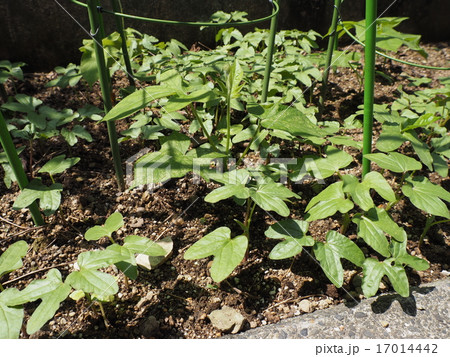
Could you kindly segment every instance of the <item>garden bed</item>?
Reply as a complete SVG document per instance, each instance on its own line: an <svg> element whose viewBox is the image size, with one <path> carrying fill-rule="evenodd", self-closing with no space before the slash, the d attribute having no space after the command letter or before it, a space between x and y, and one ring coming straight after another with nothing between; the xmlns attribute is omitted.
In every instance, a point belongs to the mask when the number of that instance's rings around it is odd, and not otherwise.
<svg viewBox="0 0 450 357"><path fill-rule="evenodd" d="M110 325L107 329L97 307L91 308L85 298L79 301L65 300L53 319L30 338L53 338L61 336L69 338L204 338L219 337L224 334L212 326L207 315L225 305L238 310L248 321L246 329L278 322L283 319L363 297L361 289L353 279L357 272L351 263L344 261L344 283L342 288L336 288L325 275L321 268L308 252L309 246L297 257L276 261L267 258L275 243L265 237L266 228L281 217L256 209L252 222L248 254L245 261L236 268L230 277L216 285L208 273L210 259L185 260L182 254L200 238L220 226L239 228L233 219L242 219L242 209L228 199L212 204L203 200L218 184L202 181L193 185L191 173L180 179L173 179L151 192L137 188L119 192L115 179L106 126L87 120L84 125L93 138L91 143L82 141L70 148L59 137L40 143L34 149L33 171L57 154L80 157L81 161L57 179L63 186L61 205L57 213L47 218L44 226L34 228L28 210L15 211L11 208L19 192L16 183L9 189L0 181L0 247L3 251L12 243L21 239L30 244L31 250L23 260L25 265L1 280L5 288L24 288L32 280L44 277L50 268L57 267L64 276L73 270L73 265L81 252L108 246L107 238L91 243L84 239L85 232L94 225L103 224L106 218L117 210L123 215L125 224L118 232L117 241L131 234L157 239L170 236L174 243L173 253L168 261L153 271L140 271L137 279L126 288L122 276L118 274L120 290L113 302L103 304ZM431 264L428 270L417 272L407 267L409 281L412 286L442 278L448 274L450 233L450 223L436 224L428 232L419 250L418 242L427 218L409 202L401 201L389 213L408 234L407 250L414 256L426 259ZM26 74L24 80L16 83L16 91L40 99L47 105L59 110L66 108L77 110L88 103L101 108L101 93L96 83L91 90L83 81L69 88L46 88L44 84L57 77L55 72ZM349 68L340 68L330 75L329 94L325 104L324 119L341 121L356 112L364 100L357 73ZM385 75L376 77L375 104L392 103L397 97L396 90L400 84L409 94L421 88L410 86L406 76L433 79L427 86L434 88L440 85L437 79L449 73L418 68L378 59L376 68ZM292 190L301 195L301 199L293 199L289 206L291 219L302 219L307 204L316 194L311 183L292 185ZM340 218L338 214L332 217L312 222L309 227L309 235L324 242L328 230L341 230ZM449 43L423 44L429 56L425 63L438 66L447 66L450 56ZM146 147L154 149L151 141L128 140L121 144L121 158L131 157ZM340 173L360 176L360 151L345 146L345 151L352 155L354 161ZM411 49L403 48L397 55L402 59L418 63L424 59ZM292 155L303 155L314 148L305 146L299 149L286 143L281 150ZM450 191L450 178L431 173L429 180ZM112 81L116 92L128 85L126 77L118 72ZM357 141L362 141L362 129L356 128L343 132ZM149 316L155 316L157 328L148 330ZM386 280L382 282L380 293L393 289ZM348 238L356 238L356 227L347 230ZM375 122L374 141L378 138L381 126ZM119 130L126 129L128 124L124 121L116 123ZM320 86L313 93L313 103L317 102ZM10 82L7 86L7 94L14 95ZM335 177L326 178L326 184L334 183ZM21 157L27 162L25 151ZM32 313L32 305L25 312ZM362 51L358 45L353 50Z"/></svg>

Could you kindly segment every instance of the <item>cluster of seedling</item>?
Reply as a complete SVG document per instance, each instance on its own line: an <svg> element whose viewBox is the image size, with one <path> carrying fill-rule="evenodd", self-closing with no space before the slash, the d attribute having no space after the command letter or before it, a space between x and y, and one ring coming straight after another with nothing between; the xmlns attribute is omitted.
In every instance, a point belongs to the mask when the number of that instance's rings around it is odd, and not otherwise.
<svg viewBox="0 0 450 357"><path fill-rule="evenodd" d="M184 259L214 258L209 274L217 284L228 278L248 253L249 240L262 239L251 234L251 223L255 210L262 210L274 218L280 216L284 218L266 229L265 236L278 241L269 254L270 259L288 259L298 256L306 247L320 264L325 274L337 288L344 284L344 271L341 259L349 260L362 274L362 291L367 298L377 293L382 278L386 276L400 296L409 296L409 285L405 266L421 271L430 267L426 261L407 253L407 232L392 217L390 212L397 203L407 200L427 216L427 225L420 239L421 243L429 227L450 220L449 211L444 201L450 202L450 193L427 178L432 172L447 178L450 153L450 138L447 134L450 84L448 78L441 78L442 88L418 90L412 95L398 87L398 99L392 104L375 106L374 118L383 125L376 147L378 152L365 156L381 168L362 177L341 174L356 160L342 148L361 149L362 144L345 134L345 129L359 127L358 112L341 123L315 119L319 109L311 103L314 83L321 80L325 54L316 50L317 32L281 31L275 37L275 50L267 100L260 102L269 33L263 29L243 34L234 27L218 31L216 39L223 44L212 50L191 52L176 40L165 43L132 29L126 29L127 41L134 78L145 84L141 89L123 87L121 100L102 118L97 108L86 107L74 112L70 110L56 111L34 98L18 94L6 100L2 108L8 115L7 125L12 136L26 140L30 159L36 141L61 135L71 147L81 140L93 140L81 122L89 117L101 123L131 118L132 124L122 132L119 142L130 140L153 141L159 149L141 156L135 163L132 187L155 184L182 177L191 172L220 185L203 199L211 204L232 199L243 214L233 227L221 226L207 234L185 252ZM124 224L121 214L116 212L107 219L104 226L96 226L86 231L85 238L90 241L106 237L112 242L106 249L80 253L75 269L64 280L57 269L50 270L45 279L33 281L23 290L0 288L0 337L17 337L24 317L23 304L41 299L41 303L28 321L26 330L30 334L40 329L54 314L63 300L70 296L75 299L87 296L88 300L107 301L118 292L117 278L101 270L114 264L124 274L126 282L137 277L135 254L144 253L153 257L167 254L158 244L144 237L128 236L120 246L111 236ZM37 201L46 215L53 214L60 205L62 185L53 178L76 164L81 158L57 155L38 171L50 175L52 183L48 187L37 177L18 196L13 208L22 209ZM98 78L92 40L84 40L81 64L57 68L58 78L50 82L51 86L75 86L81 79L92 85ZM380 19L380 48L395 50L402 44L421 52L417 38L397 32L393 29L402 19ZM301 198L291 187L307 177L316 183L317 195L308 202L302 220L290 218L289 202ZM10 246L0 258L0 277L19 268L29 246L21 240ZM107 64L111 74L125 65L122 53L122 38L118 32L104 38L103 44L109 56ZM331 217L340 220L341 231L328 231L324 242L308 234L309 223ZM310 145L316 153L301 157L280 157L286 142L296 145ZM335 52L335 66L348 66L359 72L359 53ZM0 152L0 163L5 171L4 180L8 188L15 178L5 157ZM19 67L0 62L3 73L21 79ZM226 14L218 13L212 21L242 20L243 13ZM262 165L246 167L243 162L250 156L261 158ZM351 224L355 225L358 239L350 239L346 234ZM343 24L361 36L361 23ZM398 152L409 144L417 158ZM425 84L417 78L409 78L412 85ZM370 248L370 256L361 249L363 243ZM307 100L304 94L308 87L311 97Z"/></svg>

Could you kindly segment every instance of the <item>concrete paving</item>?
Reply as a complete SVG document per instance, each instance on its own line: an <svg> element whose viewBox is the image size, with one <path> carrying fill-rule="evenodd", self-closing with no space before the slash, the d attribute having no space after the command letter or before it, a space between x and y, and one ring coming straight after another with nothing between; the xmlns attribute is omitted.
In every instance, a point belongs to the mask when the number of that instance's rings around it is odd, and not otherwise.
<svg viewBox="0 0 450 357"><path fill-rule="evenodd" d="M235 335L229 335L223 338L254 339L285 339L289 338L332 339L352 338L357 339L372 339L376 338L389 339L401 339L405 338L414 339L448 339L450 335L450 277L442 280L412 288L410 297L404 298L395 293L385 294L362 301L354 306L347 306L343 304L326 309L284 320L278 323L257 328Z"/></svg>

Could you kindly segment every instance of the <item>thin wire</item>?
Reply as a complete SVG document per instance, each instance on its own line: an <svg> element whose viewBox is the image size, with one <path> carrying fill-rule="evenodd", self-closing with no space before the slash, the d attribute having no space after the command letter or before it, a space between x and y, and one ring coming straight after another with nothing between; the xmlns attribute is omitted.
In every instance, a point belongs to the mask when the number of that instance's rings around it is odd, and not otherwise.
<svg viewBox="0 0 450 357"><path fill-rule="evenodd" d="M428 69L435 70L441 70L445 71L450 70L450 67L441 67L425 65L410 62L395 58L377 50L376 49L376 54L397 62L411 66ZM350 37L356 42L364 47L366 45L362 42L355 36L344 26L342 21L340 17L339 18L339 22L343 29L347 34Z"/></svg>
<svg viewBox="0 0 450 357"><path fill-rule="evenodd" d="M202 22L182 21L167 20L144 17L106 10L101 7L99 9L101 12L121 17L126 18L144 21L155 23L163 24L176 25L195 26L210 27L227 27L232 26L251 25L269 20L278 15L280 8L276 1L269 1L275 9L275 10L271 15L261 18L253 20L233 22L223 23ZM87 4L76 0L70 0L71 2L84 7L87 7Z"/></svg>

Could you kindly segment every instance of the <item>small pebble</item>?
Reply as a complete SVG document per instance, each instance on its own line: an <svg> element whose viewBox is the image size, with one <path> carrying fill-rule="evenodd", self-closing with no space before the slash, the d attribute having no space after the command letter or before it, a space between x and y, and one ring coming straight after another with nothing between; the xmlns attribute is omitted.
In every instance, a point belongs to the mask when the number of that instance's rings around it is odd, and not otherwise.
<svg viewBox="0 0 450 357"><path fill-rule="evenodd" d="M380 322L383 327L386 328L389 326L389 322L383 320L383 321Z"/></svg>

